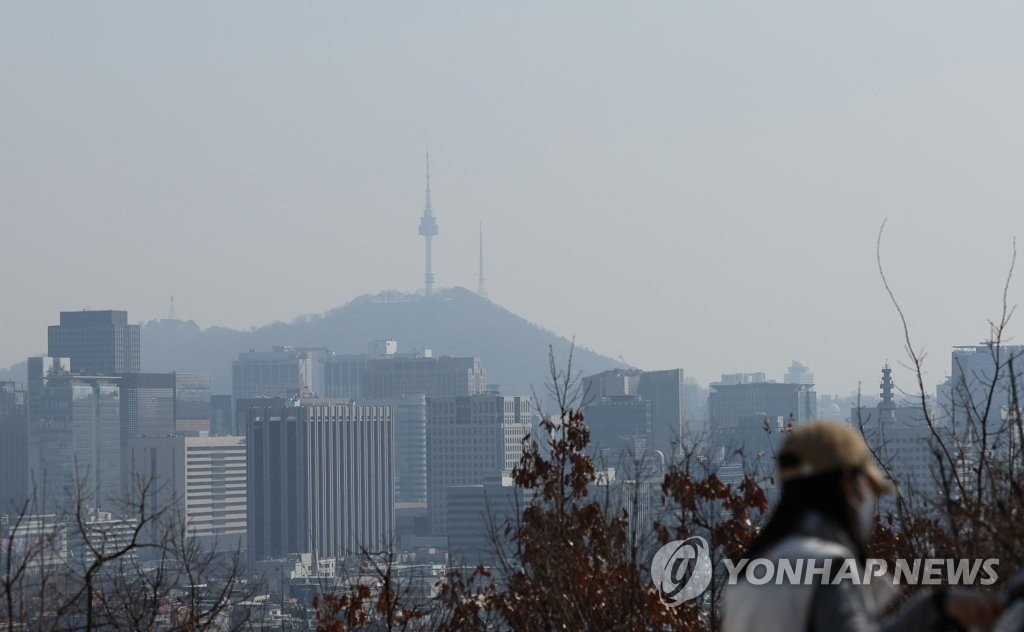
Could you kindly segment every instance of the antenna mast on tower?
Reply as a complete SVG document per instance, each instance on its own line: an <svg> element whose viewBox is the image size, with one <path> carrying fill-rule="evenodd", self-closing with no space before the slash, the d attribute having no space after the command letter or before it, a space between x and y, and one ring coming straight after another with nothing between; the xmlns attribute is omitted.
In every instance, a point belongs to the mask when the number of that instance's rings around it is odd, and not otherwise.
<svg viewBox="0 0 1024 632"><path fill-rule="evenodd" d="M479 231L479 273L477 293L482 297L487 298L487 294L485 286L484 265L484 255L483 238L482 223L481 221Z"/></svg>

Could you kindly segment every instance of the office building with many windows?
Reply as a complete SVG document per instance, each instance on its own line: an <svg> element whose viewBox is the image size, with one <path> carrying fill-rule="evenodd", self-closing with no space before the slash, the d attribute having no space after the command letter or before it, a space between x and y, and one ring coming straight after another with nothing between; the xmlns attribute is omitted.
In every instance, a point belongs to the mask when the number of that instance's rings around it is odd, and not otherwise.
<svg viewBox="0 0 1024 632"><path fill-rule="evenodd" d="M428 350L420 354L401 355L397 354L367 360L360 397L366 399L386 399L400 396L405 393L423 393L429 398L471 396L484 391L487 387L486 373L478 358L470 357L433 356Z"/></svg>
<svg viewBox="0 0 1024 632"><path fill-rule="evenodd" d="M121 466L121 412L119 378L112 376L100 376L70 372L69 358L29 357L28 364L29 392L29 474L37 497L44 505L39 511L63 511L73 508L77 495L88 505L99 507L107 506L123 496Z"/></svg>
<svg viewBox="0 0 1024 632"><path fill-rule="evenodd" d="M606 465L614 467L624 459L629 459L648 451L660 451L668 458L677 453L679 444L685 433L684 388L684 375L682 369L643 371L635 369L615 369L582 378L584 413L591 432L592 451L600 456Z"/></svg>
<svg viewBox="0 0 1024 632"><path fill-rule="evenodd" d="M250 561L296 553L315 553L321 557L336 557L385 550L392 544L394 532L394 481L392 409L388 406L356 405L345 401L308 396L292 398L266 398L238 403L248 407L247 437L248 553Z"/></svg>
<svg viewBox="0 0 1024 632"><path fill-rule="evenodd" d="M174 408L175 429L179 431L194 432L209 432L211 428L211 412L212 399L210 378L208 374L201 373L173 372L175 393Z"/></svg>
<svg viewBox="0 0 1024 632"><path fill-rule="evenodd" d="M138 437L130 439L127 458L132 475L141 481L150 481L148 505L152 507L174 506L184 517L189 538L197 539L205 548L227 551L245 547L247 510L246 475L246 445L244 436L193 436L180 433L175 435L156 437Z"/></svg>
<svg viewBox="0 0 1024 632"><path fill-rule="evenodd" d="M141 335L139 325L129 325L127 311L107 310L99 311L60 312L60 324L48 327L48 356L71 358L71 370L85 373L111 375L115 374L136 373L141 370Z"/></svg>
<svg viewBox="0 0 1024 632"><path fill-rule="evenodd" d="M15 382L0 381L0 515L19 512L27 499L29 490L28 469L28 405L26 392L17 386Z"/></svg>
<svg viewBox="0 0 1024 632"><path fill-rule="evenodd" d="M232 394L235 400L262 396L273 397L286 397L295 392L313 389L314 360L312 352L299 350L285 346L278 346L269 351L252 351L240 354L232 365Z"/></svg>
<svg viewBox="0 0 1024 632"><path fill-rule="evenodd" d="M126 446L130 438L140 436L159 436L175 432L175 375L170 373L135 373L120 375L121 438L122 446Z"/></svg>
<svg viewBox="0 0 1024 632"><path fill-rule="evenodd" d="M262 397L286 397L305 392L313 392L315 356L311 351L301 351L289 346L274 346L271 351L251 351L239 354L237 359L232 364L232 399L234 407L234 424L236 434L244 435L249 411L239 408L238 400Z"/></svg>
<svg viewBox="0 0 1024 632"><path fill-rule="evenodd" d="M522 450L522 440L532 429L532 403L528 396L505 396L495 393L485 393L474 396L428 399L427 430L427 503L432 534L445 535L449 529L446 523L448 487L481 484L485 477L508 475L518 463Z"/></svg>

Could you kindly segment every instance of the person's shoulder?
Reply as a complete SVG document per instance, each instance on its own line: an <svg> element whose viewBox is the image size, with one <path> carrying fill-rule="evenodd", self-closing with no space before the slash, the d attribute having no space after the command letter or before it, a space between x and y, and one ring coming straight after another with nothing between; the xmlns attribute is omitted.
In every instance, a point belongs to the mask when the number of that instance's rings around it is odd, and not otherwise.
<svg viewBox="0 0 1024 632"><path fill-rule="evenodd" d="M804 534L792 534L781 540L766 553L765 557L780 559L845 559L854 557L853 552L846 546L837 542L822 538Z"/></svg>

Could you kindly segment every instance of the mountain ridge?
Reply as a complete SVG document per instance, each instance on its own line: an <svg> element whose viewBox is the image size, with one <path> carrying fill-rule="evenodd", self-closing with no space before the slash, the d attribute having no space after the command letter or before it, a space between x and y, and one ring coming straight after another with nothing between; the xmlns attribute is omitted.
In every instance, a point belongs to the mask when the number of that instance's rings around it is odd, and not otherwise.
<svg viewBox="0 0 1024 632"><path fill-rule="evenodd" d="M545 329L463 287L439 289L430 297L391 291L362 295L322 314L300 316L288 323L279 321L242 331L214 325L203 330L195 321L151 320L142 327L142 370L148 372L187 371L209 373L214 393L230 393L231 384L231 363L239 353L251 350L270 350L271 346L328 347L337 353L364 353L370 340L385 338L397 339L400 353L429 348L437 355L477 356L487 371L488 383L499 384L504 394L543 396L548 376L548 348L553 348L558 363L565 364L573 341ZM628 365L576 344L573 353L573 369L587 374Z"/></svg>

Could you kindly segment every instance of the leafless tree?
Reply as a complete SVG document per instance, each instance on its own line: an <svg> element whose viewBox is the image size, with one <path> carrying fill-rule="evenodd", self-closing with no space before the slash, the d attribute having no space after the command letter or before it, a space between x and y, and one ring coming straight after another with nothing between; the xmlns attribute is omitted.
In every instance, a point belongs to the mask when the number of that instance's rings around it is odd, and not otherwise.
<svg viewBox="0 0 1024 632"><path fill-rule="evenodd" d="M11 516L2 553L3 575L0 579L0 620L7 630L245 630L249 624L246 610L231 611L234 605L248 600L259 589L257 584L245 581L241 551L226 556L203 547L190 533L182 511L174 505L152 507L149 502L159 482L152 478L134 477L131 491L121 498L108 501L101 512L83 476L67 490L72 504L48 515L46 504L34 495Z"/></svg>
<svg viewBox="0 0 1024 632"><path fill-rule="evenodd" d="M1009 346L1008 329L1015 309L1009 299L1017 252L1013 241L1008 269L1003 285L998 317L989 321L989 337L973 351L985 355L987 371L976 371L961 363L960 356L954 355L954 377L949 385L951 397L949 402L938 402L943 408L937 411L930 404L925 382L925 351L913 343L911 325L888 280L882 260L883 221L876 244L876 259L882 283L900 321L907 361L903 364L913 375L915 399L929 436L932 485L917 485L903 480L904 492L896 501L897 512L890 526L904 554L941 552L945 556L973 559L998 557L1003 578L1024 565L1024 490L1021 483L1024 431L1022 427L1020 393L1024 362L1018 350ZM898 465L898 455L886 454L883 445L878 456L884 467Z"/></svg>

